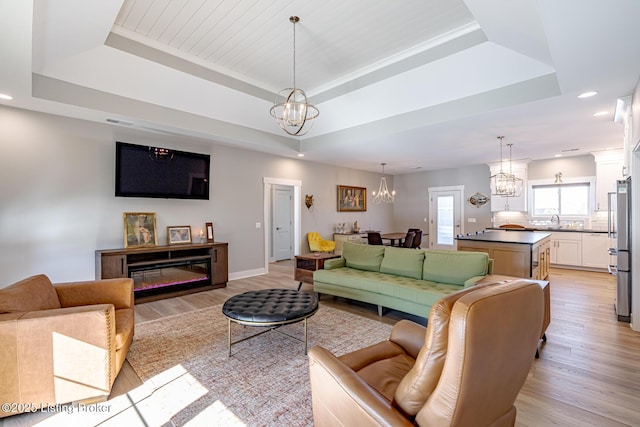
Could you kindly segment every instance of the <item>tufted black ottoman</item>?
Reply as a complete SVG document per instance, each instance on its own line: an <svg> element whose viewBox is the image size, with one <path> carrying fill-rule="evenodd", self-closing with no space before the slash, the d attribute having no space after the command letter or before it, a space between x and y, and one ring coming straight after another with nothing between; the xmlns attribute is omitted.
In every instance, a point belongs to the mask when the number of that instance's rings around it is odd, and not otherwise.
<svg viewBox="0 0 640 427"><path fill-rule="evenodd" d="M304 321L304 341L298 338L281 331L278 332L303 342L305 354L307 353L307 319L316 313L318 309L318 302L316 294L288 289L265 289L267 290L250 291L232 297L225 302L222 308L223 313L228 319L228 343L229 357L233 345L272 330L276 330L283 325ZM271 328L232 343L231 334L231 322L243 325L266 327Z"/></svg>

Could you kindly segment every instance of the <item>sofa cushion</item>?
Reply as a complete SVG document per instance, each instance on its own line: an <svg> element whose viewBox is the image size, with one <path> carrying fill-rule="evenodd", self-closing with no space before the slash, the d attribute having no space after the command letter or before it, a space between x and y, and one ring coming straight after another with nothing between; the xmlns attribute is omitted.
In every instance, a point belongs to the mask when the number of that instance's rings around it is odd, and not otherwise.
<svg viewBox="0 0 640 427"><path fill-rule="evenodd" d="M483 276L487 274L488 266L488 254L479 252L447 251L431 251L429 250L425 252L425 258L422 279L431 281L449 283L463 286L467 280L475 276Z"/></svg>
<svg viewBox="0 0 640 427"><path fill-rule="evenodd" d="M362 362L369 362L364 366L354 369L362 379L390 402L393 401L393 394L398 386L403 377L407 374L415 362L415 359L404 352L402 347L390 341L382 341L380 343L355 351L356 355L349 353L339 359L348 366L349 356L363 358ZM375 357L372 361L372 356Z"/></svg>
<svg viewBox="0 0 640 427"><path fill-rule="evenodd" d="M365 245L348 242L344 242L343 247L342 256L345 260L346 266L360 270L371 271L379 271L381 263L385 253L385 247L376 245Z"/></svg>
<svg viewBox="0 0 640 427"><path fill-rule="evenodd" d="M337 286L350 291L349 293L356 295L361 291L382 295L396 299L409 301L424 305L426 309L423 317L427 317L429 308L444 296L460 290L460 286L446 283L439 283L406 277L378 272L364 271L344 267L330 270L318 270L314 272L314 287L322 288L324 283L330 286Z"/></svg>
<svg viewBox="0 0 640 427"><path fill-rule="evenodd" d="M421 279L423 274L424 252L412 249L393 247L386 247L383 259L380 266L380 272L414 278L417 279Z"/></svg>
<svg viewBox="0 0 640 427"><path fill-rule="evenodd" d="M56 291L48 277L42 274L30 277L0 290L0 313L24 312L53 309L57 309L61 307Z"/></svg>

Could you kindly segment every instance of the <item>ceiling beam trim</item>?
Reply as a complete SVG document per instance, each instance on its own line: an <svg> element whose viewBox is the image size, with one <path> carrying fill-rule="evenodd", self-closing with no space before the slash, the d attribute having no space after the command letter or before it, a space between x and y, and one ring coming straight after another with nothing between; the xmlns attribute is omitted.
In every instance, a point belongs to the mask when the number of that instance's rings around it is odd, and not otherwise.
<svg viewBox="0 0 640 427"><path fill-rule="evenodd" d="M244 81L226 74L188 60L181 57L179 52L168 53L163 50L148 45L112 31L105 41L105 45L171 68L203 79L244 93L269 102L273 102L275 98L275 93Z"/></svg>
<svg viewBox="0 0 640 427"><path fill-rule="evenodd" d="M405 131L440 123L449 122L469 116L557 96L561 94L556 74L553 73L490 91L399 115L343 130L308 138L302 141L300 147L303 152L312 152L314 145L320 145L325 149L333 144L337 149L346 143L360 141L364 139L377 139L399 133L398 130Z"/></svg>
<svg viewBox="0 0 640 427"><path fill-rule="evenodd" d="M33 97L105 112L105 120L111 113L120 117L132 117L136 119L123 119L133 122L135 127L140 120L148 123L137 125L141 129L167 133L167 129L179 130L186 135L202 138L235 146L288 157L296 156L299 151L299 141L295 139L281 136L182 111L153 104L89 88L39 74L33 72L32 77Z"/></svg>
<svg viewBox="0 0 640 427"><path fill-rule="evenodd" d="M325 90L321 89L315 89L308 92L311 102L315 104L319 104L384 80L394 76L463 51L487 42L487 38L483 31L475 25L473 31L469 32L428 49L421 52L375 70L353 79L346 78L346 82Z"/></svg>

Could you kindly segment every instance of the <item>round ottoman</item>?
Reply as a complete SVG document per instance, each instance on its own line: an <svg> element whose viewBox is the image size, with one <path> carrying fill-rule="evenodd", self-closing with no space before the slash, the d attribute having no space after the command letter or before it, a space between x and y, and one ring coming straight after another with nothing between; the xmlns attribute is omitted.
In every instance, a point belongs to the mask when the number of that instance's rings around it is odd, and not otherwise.
<svg viewBox="0 0 640 427"><path fill-rule="evenodd" d="M315 293L301 292L291 289L266 289L262 290L251 291L236 295L227 300L221 310L228 320L228 348L230 357L232 344L233 345L262 334L273 330L303 342L305 355L307 351L307 319L316 313L318 309L318 301ZM234 342L231 333L231 323L235 323L250 326L268 327L270 328ZM304 340L302 340L277 329L284 325L300 322L304 321Z"/></svg>

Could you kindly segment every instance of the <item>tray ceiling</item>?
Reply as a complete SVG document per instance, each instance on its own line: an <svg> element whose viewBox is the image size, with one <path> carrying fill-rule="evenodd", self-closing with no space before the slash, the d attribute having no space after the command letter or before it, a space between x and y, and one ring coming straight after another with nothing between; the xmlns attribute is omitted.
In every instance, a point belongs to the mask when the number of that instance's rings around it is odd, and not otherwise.
<svg viewBox="0 0 640 427"><path fill-rule="evenodd" d="M62 2L25 1L2 5L0 50L11 65L0 71L1 90L13 90L15 100L7 105L98 121L121 121L118 127L184 135L292 157L304 152L304 159L379 172L379 162L387 162L387 173L404 173L498 161L497 134L513 144L514 158L549 158L565 149L576 155L623 146L623 128L612 120L617 99L630 96L640 74L640 50L633 41L640 37L640 27L634 23L640 12L640 3L632 0L617 0L615 6L599 0L488 0L408 0L396 2L275 0L270 2L218 0L127 0L115 3L94 0ZM296 85L304 89L321 112L311 132L303 139L286 137L268 114L276 92L292 84L292 25L288 19L292 14L302 18L296 28ZM585 101L576 97L585 90L598 90L598 95ZM603 117L592 117L595 111L608 111Z"/></svg>

